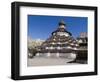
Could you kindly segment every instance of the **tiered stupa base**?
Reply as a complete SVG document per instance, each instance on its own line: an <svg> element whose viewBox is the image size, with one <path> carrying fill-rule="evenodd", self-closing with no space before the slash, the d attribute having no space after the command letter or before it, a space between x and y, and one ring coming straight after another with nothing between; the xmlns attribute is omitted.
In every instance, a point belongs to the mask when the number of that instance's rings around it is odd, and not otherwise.
<svg viewBox="0 0 100 82"><path fill-rule="evenodd" d="M52 58L64 58L75 59L76 58L76 54L74 53L37 53L36 56L39 57Z"/></svg>

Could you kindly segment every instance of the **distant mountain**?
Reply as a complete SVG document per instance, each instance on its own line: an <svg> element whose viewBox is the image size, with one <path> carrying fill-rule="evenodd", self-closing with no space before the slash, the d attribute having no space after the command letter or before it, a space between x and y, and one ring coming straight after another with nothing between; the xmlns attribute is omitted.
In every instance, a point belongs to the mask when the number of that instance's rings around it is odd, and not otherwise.
<svg viewBox="0 0 100 82"><path fill-rule="evenodd" d="M45 40L37 39L33 40L32 38L28 37L28 48L34 48L41 45Z"/></svg>

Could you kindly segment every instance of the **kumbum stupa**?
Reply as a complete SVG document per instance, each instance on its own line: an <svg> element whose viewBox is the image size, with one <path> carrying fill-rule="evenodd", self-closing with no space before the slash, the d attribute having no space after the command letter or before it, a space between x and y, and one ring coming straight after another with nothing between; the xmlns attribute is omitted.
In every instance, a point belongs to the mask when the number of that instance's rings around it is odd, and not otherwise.
<svg viewBox="0 0 100 82"><path fill-rule="evenodd" d="M71 33L66 30L66 25L64 21L62 19L59 23L58 28L54 31L52 32L51 36L42 43L40 47L39 45L37 48L37 51L36 56L45 57L52 57L53 58L58 57L67 58L71 58L75 59L77 54L76 52L79 47L79 45L76 40L77 39L74 39Z"/></svg>

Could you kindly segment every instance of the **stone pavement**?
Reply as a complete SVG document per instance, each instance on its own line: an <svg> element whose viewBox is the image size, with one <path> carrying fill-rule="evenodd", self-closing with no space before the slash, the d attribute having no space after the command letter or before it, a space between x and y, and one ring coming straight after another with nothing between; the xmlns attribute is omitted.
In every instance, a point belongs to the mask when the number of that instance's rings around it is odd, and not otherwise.
<svg viewBox="0 0 100 82"><path fill-rule="evenodd" d="M77 63L66 63L72 61L73 61L73 59L61 58L57 57L59 58L55 58L43 57L35 57L31 59L29 57L27 61L28 61L28 66L49 66L54 65L52 66L57 65L61 65L74 64L79 64Z"/></svg>

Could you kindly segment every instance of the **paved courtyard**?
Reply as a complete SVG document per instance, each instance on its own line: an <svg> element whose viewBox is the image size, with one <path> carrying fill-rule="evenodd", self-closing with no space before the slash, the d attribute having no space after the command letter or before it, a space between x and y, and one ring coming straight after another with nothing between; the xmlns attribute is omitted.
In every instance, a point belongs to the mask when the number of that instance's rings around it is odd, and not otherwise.
<svg viewBox="0 0 100 82"><path fill-rule="evenodd" d="M31 59L29 57L27 61L28 61L28 66L44 66L57 65L61 65L74 64L79 64L77 63L66 63L72 61L74 59L61 58L57 57L59 58L53 58L45 57L47 58L43 57L35 57Z"/></svg>

